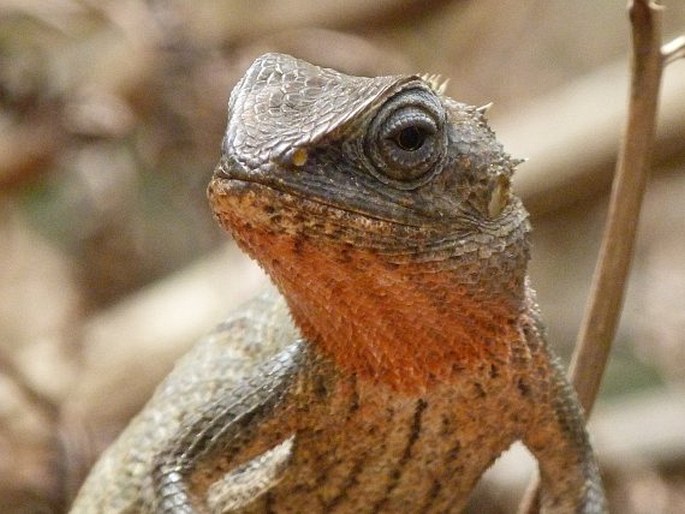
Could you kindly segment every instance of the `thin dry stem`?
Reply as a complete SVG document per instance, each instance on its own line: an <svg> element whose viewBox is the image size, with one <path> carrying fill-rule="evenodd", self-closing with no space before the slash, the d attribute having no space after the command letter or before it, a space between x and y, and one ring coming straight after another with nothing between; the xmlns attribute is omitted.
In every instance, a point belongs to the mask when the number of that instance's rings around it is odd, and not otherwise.
<svg viewBox="0 0 685 514"><path fill-rule="evenodd" d="M635 0L629 9L633 30L633 48L631 64L631 84L628 117L621 143L604 236L590 294L571 365L570 375L575 386L581 403L589 415L596 397L620 316L630 267L641 205L646 186L654 139L659 90L663 68L661 45L660 8L648 0Z"/></svg>
<svg viewBox="0 0 685 514"><path fill-rule="evenodd" d="M660 6L648 0L636 0L629 3L629 12L632 25L633 48L631 63L631 81L628 117L623 135L612 189L606 226L589 298L569 373L585 411L589 415L594 405L620 316L632 257L640 210L649 172L649 165L654 144L656 119L659 91L664 65L682 55L685 42L678 39L661 49ZM533 514L539 510L540 496L538 480L534 480L529 487L518 512Z"/></svg>

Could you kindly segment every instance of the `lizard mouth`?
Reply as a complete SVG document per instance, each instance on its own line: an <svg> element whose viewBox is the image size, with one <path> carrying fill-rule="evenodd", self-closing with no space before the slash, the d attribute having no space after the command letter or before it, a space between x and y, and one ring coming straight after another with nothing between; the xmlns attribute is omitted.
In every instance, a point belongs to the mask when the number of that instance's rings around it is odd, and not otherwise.
<svg viewBox="0 0 685 514"><path fill-rule="evenodd" d="M423 228L419 225L407 224L392 219L374 216L358 210L348 209L332 203L309 197L281 186L254 180L215 177L210 183L208 196L216 214L226 220L240 218L247 222L287 232L321 232L331 235L346 235L345 239L357 240L358 237L367 237L369 232L385 233L392 232L403 238L412 238Z"/></svg>
<svg viewBox="0 0 685 514"><path fill-rule="evenodd" d="M373 222L411 229L426 229L426 223L422 221L412 222L406 219L397 219L396 217L373 214L361 208L355 208L354 204L344 205L339 201L324 194L313 194L311 190L298 190L297 185L292 185L280 180L261 176L257 176L239 168L228 168L224 162L220 162L215 171L208 190L208 194L211 201L215 197L243 196L252 192L252 202L256 204L269 204L275 209L281 207L298 209L304 214L310 213L316 216L327 214L345 218L349 224L353 223L351 218L362 219ZM407 216L411 214L410 209L404 209Z"/></svg>

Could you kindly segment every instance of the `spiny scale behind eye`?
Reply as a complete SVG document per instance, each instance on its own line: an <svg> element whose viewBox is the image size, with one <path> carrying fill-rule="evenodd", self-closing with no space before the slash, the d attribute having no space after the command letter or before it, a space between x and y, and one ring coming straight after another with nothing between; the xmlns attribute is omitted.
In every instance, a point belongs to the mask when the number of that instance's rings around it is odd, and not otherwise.
<svg viewBox="0 0 685 514"><path fill-rule="evenodd" d="M443 80L441 74L423 74L419 77L426 82L427 82L433 91L439 94L444 94L449 83L450 79L448 78Z"/></svg>

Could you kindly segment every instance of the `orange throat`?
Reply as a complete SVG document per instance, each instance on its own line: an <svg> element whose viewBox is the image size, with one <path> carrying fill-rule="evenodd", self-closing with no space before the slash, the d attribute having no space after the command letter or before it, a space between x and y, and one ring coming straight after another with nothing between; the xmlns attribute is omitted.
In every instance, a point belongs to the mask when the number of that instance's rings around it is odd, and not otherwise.
<svg viewBox="0 0 685 514"><path fill-rule="evenodd" d="M504 363L510 359L512 345L522 339L520 322L523 307L524 275L512 275L512 269L525 270L525 263L505 262L480 257L477 251L453 259L424 261L403 251L401 262L392 262L386 253L370 248L374 233L361 223L356 234L364 234L361 244L352 244L337 232L336 217L318 204L287 196L288 204L277 193L237 184L234 191L219 181L210 183L209 197L218 220L249 255L258 260L286 298L295 322L312 348L345 372L407 392L423 391L441 383L457 380L470 371L479 371L498 362Z"/></svg>
<svg viewBox="0 0 685 514"><path fill-rule="evenodd" d="M271 233L253 227L237 236L238 241L252 254L256 255L286 297L294 319L306 339L340 368L359 377L385 383L394 389L409 392L423 391L490 362L508 360L511 342L520 338L518 323L519 312L501 298L481 298L455 280L455 273L421 273L419 264L390 265L373 252L348 246L313 244L301 238Z"/></svg>

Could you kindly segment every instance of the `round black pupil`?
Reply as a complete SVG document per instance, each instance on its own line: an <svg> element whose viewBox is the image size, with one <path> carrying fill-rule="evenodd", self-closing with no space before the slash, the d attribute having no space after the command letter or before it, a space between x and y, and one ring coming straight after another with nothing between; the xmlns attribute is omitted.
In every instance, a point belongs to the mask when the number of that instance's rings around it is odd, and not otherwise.
<svg viewBox="0 0 685 514"><path fill-rule="evenodd" d="M414 151L419 149L423 144L426 138L426 133L415 126L411 126L401 130L397 135L396 141L400 148L406 151Z"/></svg>

